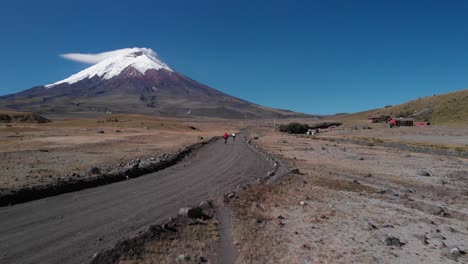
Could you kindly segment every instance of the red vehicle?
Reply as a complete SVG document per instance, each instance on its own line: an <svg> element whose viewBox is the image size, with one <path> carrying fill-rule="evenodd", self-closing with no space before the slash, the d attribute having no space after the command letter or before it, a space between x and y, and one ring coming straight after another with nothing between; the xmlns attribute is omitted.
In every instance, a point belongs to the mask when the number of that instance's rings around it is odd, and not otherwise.
<svg viewBox="0 0 468 264"><path fill-rule="evenodd" d="M404 126L414 126L414 121L413 119L405 118L390 118L390 119L388 122L390 126L390 128Z"/></svg>
<svg viewBox="0 0 468 264"><path fill-rule="evenodd" d="M422 127L429 126L430 124L430 122L417 122L415 123L413 119L405 118L390 118L388 122L390 126L390 128L404 126L415 126Z"/></svg>
<svg viewBox="0 0 468 264"><path fill-rule="evenodd" d="M417 125L415 126L422 127L429 126L430 124L430 122L419 122L415 124Z"/></svg>

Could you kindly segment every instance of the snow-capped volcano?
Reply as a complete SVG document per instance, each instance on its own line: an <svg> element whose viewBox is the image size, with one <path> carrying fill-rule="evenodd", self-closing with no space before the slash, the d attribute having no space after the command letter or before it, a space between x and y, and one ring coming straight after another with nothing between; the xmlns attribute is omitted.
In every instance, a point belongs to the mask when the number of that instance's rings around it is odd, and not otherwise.
<svg viewBox="0 0 468 264"><path fill-rule="evenodd" d="M65 79L45 86L38 86L15 94L0 96L0 108L21 111L29 111L42 114L95 113L142 113L155 115L183 117L202 116L228 118L277 117L300 116L293 112L263 107L229 95L195 81L171 69L168 65L161 61L153 50L146 48L129 48L95 54L61 54L65 58L94 65Z"/></svg>
<svg viewBox="0 0 468 264"><path fill-rule="evenodd" d="M93 56L96 58L102 57L102 61L86 69L63 80L44 86L50 88L59 84L65 83L72 84L85 79L90 79L96 76L106 80L113 78L129 67L133 68L144 75L148 69L156 69L154 70L164 69L168 71L173 71L168 65L161 61L153 50L146 48L129 48L98 54L88 54L83 56Z"/></svg>

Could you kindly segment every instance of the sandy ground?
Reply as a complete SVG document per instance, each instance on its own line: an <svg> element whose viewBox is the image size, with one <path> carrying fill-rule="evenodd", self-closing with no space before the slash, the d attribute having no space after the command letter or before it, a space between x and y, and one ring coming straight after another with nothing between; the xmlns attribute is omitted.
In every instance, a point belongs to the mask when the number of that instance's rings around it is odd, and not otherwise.
<svg viewBox="0 0 468 264"><path fill-rule="evenodd" d="M137 178L75 192L5 207L0 207L0 263L88 263L95 253L109 248L122 239L135 235L153 225L162 223L170 217L175 216L182 207L197 205L203 201L220 197L225 193L245 184L255 182L257 178L267 174L272 168L272 164L252 149L242 140L230 141L226 144L220 139L194 152L184 160L169 168Z"/></svg>
<svg viewBox="0 0 468 264"><path fill-rule="evenodd" d="M229 134L241 128L243 124L216 120L193 119L188 120L161 118L133 115L112 115L99 118L73 119L56 120L52 123L42 124L20 124L0 125L0 180L0 190L18 189L30 186L53 184L58 181L63 181L70 178L84 178L90 176L89 169L96 166L102 170L106 168L114 168L135 159L142 159L157 156L163 153L172 153L186 146L205 140L214 136L221 136L226 130Z"/></svg>
<svg viewBox="0 0 468 264"><path fill-rule="evenodd" d="M464 126L457 127L453 126L439 126L417 127L402 127L389 129L388 124L383 123L381 124L378 123L374 124L368 124L361 126L347 126L339 127L331 131L327 131L326 136L336 136L346 138L379 138L377 139L417 144L425 144L433 146L442 145L451 148L460 147L468 150L468 127ZM362 129L364 128L372 128L370 129Z"/></svg>
<svg viewBox="0 0 468 264"><path fill-rule="evenodd" d="M215 256L219 253L233 255L237 263L468 263L467 255L459 252L468 251L468 160L456 154L468 152L468 128L436 126L420 128L412 127L388 128L385 124L348 125L324 132L313 137L273 132L272 121L236 122L183 120L143 121L119 116L119 122L99 120L86 121L86 125L63 121L46 128L38 125L0 128L0 136L8 140L1 142L2 166L13 172L1 175L1 186L8 188L39 183L47 179L85 173L91 166L109 166L156 153L170 152L206 137L223 134L225 130L235 130L249 125L252 130L250 138L253 143L287 162L301 172L286 175L273 183L256 185L238 193L227 205L232 212L206 225L181 227L179 233L146 244L146 255L121 259L122 263L200 263L198 256ZM446 152L413 152L404 146L417 146ZM233 244L222 247L211 244L231 244L222 239L225 232ZM397 142L393 147L383 147L380 142ZM217 258L207 257L208 263L220 263ZM106 130L104 134L95 132L100 129ZM356 144L355 139L368 143ZM231 224L226 231L226 221ZM41 168L53 171L42 172ZM231 247L234 252L225 252Z"/></svg>
<svg viewBox="0 0 468 264"><path fill-rule="evenodd" d="M391 129L378 128L372 129L340 129L310 137L276 133L261 129L256 131L260 138L257 142L262 148L277 155L299 169L302 174L293 174L272 185L258 186L242 194L233 206L234 215L233 236L239 252L237 263L459 263L468 262L467 256L458 254L457 250L467 251L468 245L468 160L454 156L432 155L421 153L412 153L402 149L334 142L333 138L367 137L382 140L392 139L411 144L445 144L447 148L464 147L468 135L467 130L440 127Z"/></svg>

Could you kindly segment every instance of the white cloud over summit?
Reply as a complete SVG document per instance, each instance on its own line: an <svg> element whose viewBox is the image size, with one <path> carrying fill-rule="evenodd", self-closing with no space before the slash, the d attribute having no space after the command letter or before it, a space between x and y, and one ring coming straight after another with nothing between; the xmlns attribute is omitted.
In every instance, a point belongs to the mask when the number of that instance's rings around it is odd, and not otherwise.
<svg viewBox="0 0 468 264"><path fill-rule="evenodd" d="M108 58L120 55L128 54L129 52L133 50L134 49L128 48L124 48L126 49L122 49L111 51L94 54L86 53L74 53L60 54L61 57L70 60L84 63L93 65L98 63Z"/></svg>
<svg viewBox="0 0 468 264"><path fill-rule="evenodd" d="M65 79L45 86L50 88L62 83L74 83L97 76L105 80L107 80L119 74L128 67L131 67L143 74L150 69L164 69L168 71L173 71L169 66L160 60L155 52L148 48L128 48L94 54L71 53L59 55L63 58L93 65Z"/></svg>

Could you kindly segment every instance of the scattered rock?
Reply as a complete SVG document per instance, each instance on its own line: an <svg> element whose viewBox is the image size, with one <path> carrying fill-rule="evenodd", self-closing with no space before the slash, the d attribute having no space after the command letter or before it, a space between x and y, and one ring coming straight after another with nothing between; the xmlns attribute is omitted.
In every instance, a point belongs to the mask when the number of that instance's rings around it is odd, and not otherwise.
<svg viewBox="0 0 468 264"><path fill-rule="evenodd" d="M280 214L277 218L281 220L286 219L281 215Z"/></svg>
<svg viewBox="0 0 468 264"><path fill-rule="evenodd" d="M430 238L431 236L432 239L445 240L447 239L440 233L434 233L435 234L431 234Z"/></svg>
<svg viewBox="0 0 468 264"><path fill-rule="evenodd" d="M234 192L232 192L224 194L224 202L227 203L236 196Z"/></svg>
<svg viewBox="0 0 468 264"><path fill-rule="evenodd" d="M427 177L431 176L430 173L425 170L421 170L419 171L418 172L419 177L420 176L424 176Z"/></svg>
<svg viewBox="0 0 468 264"><path fill-rule="evenodd" d="M451 247L449 250L449 252L453 255L460 255L461 251L458 247L454 246L456 247Z"/></svg>
<svg viewBox="0 0 468 264"><path fill-rule="evenodd" d="M256 136L252 139L258 140L259 138L260 137Z"/></svg>
<svg viewBox="0 0 468 264"><path fill-rule="evenodd" d="M184 216L195 219L201 218L205 218L206 216L203 212L203 210L199 207L192 207L194 208L188 207L184 207L179 210L179 214L180 216Z"/></svg>
<svg viewBox="0 0 468 264"><path fill-rule="evenodd" d="M447 256L453 259L458 260L459 257L461 257L467 253L459 247L457 246L452 245L445 248L445 252Z"/></svg>
<svg viewBox="0 0 468 264"><path fill-rule="evenodd" d="M308 204L304 201L300 201L299 205L300 204L302 206L304 206Z"/></svg>
<svg viewBox="0 0 468 264"><path fill-rule="evenodd" d="M413 236L419 240L425 245L429 244L428 243L427 239L427 235L425 234L422 235L417 234L413 235Z"/></svg>
<svg viewBox="0 0 468 264"><path fill-rule="evenodd" d="M190 260L190 256L186 256L185 254L180 254L176 259L177 262L189 261Z"/></svg>
<svg viewBox="0 0 468 264"><path fill-rule="evenodd" d="M387 195L398 196L398 192L397 194L394 190L390 189L383 189L385 190L381 190L376 193L378 193L383 195Z"/></svg>
<svg viewBox="0 0 468 264"><path fill-rule="evenodd" d="M95 175L100 173L100 169L97 167L91 167L90 169L89 167L88 173L92 175Z"/></svg>
<svg viewBox="0 0 468 264"><path fill-rule="evenodd" d="M204 201L200 202L199 208L200 207L202 209L206 209L214 207L213 206L212 202L208 200L209 201Z"/></svg>
<svg viewBox="0 0 468 264"><path fill-rule="evenodd" d="M399 238L392 236L391 236L387 234L382 234L380 238L382 242L384 242L385 245L390 246L395 246L400 247L406 244L402 242L401 242Z"/></svg>
<svg viewBox="0 0 468 264"><path fill-rule="evenodd" d="M173 232L177 232L176 224L172 223L165 223L160 226L165 230ZM173 219L171 218L169 218L169 221L173 221Z"/></svg>
<svg viewBox="0 0 468 264"><path fill-rule="evenodd" d="M375 225L369 221L365 221L364 225L364 229L370 231L370 230L374 230L378 228Z"/></svg>
<svg viewBox="0 0 468 264"><path fill-rule="evenodd" d="M435 225L435 222L432 220L427 218L423 218L422 220L421 218L421 221L430 225Z"/></svg>
<svg viewBox="0 0 468 264"><path fill-rule="evenodd" d="M402 188L400 191L407 193L414 193L416 192L412 189L410 188Z"/></svg>
<svg viewBox="0 0 468 264"><path fill-rule="evenodd" d="M411 207L422 211L429 214L441 216L446 216L447 214L443 208L439 206L431 204L427 204L422 202L415 202L411 204Z"/></svg>
<svg viewBox="0 0 468 264"><path fill-rule="evenodd" d="M295 168L291 170L291 173L296 174L300 174L300 172L298 168Z"/></svg>
<svg viewBox="0 0 468 264"><path fill-rule="evenodd" d="M447 184L448 182L444 180L439 180L439 183L443 185Z"/></svg>

